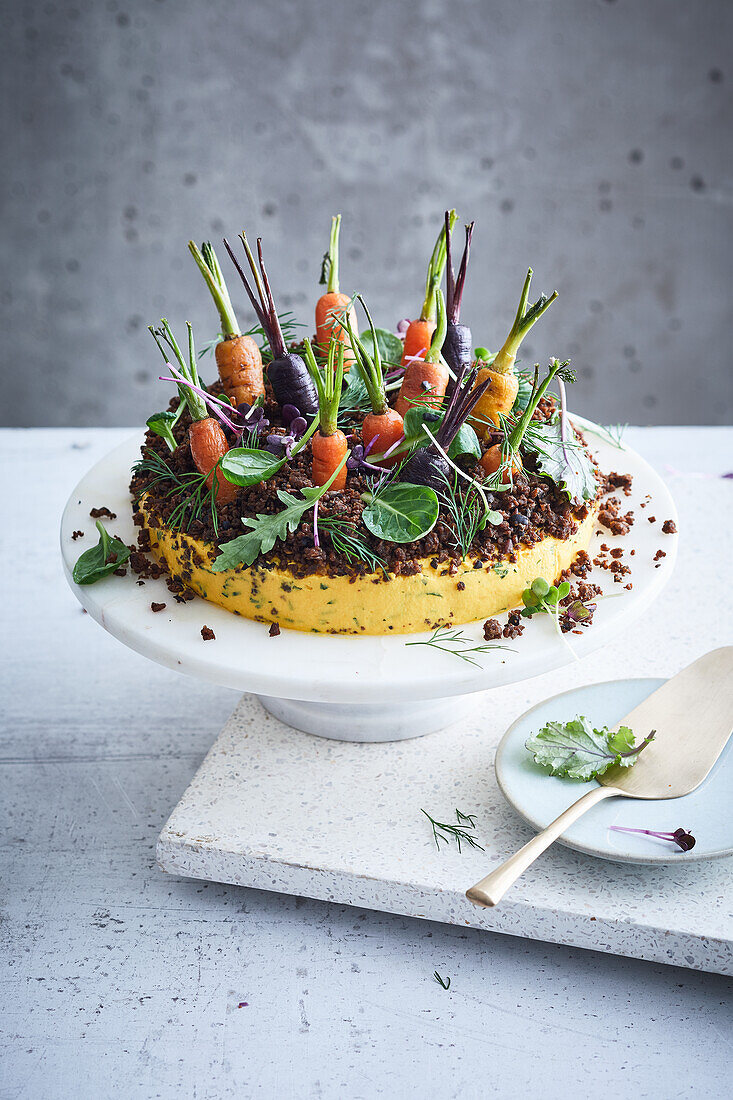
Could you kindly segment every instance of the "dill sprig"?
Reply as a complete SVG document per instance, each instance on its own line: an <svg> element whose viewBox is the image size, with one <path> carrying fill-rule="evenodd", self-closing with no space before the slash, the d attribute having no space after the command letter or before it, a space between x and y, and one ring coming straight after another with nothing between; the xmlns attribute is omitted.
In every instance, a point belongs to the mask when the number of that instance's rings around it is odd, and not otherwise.
<svg viewBox="0 0 733 1100"><path fill-rule="evenodd" d="M286 348L299 341L298 330L307 327L302 323L295 321L295 314L291 311L286 311L277 315ZM242 335L248 335L253 337L259 345L264 365L270 362L273 356L267 336L261 324L256 323Z"/></svg>
<svg viewBox="0 0 733 1100"><path fill-rule="evenodd" d="M135 503L154 486L171 482L171 487L165 494L164 499L169 500L175 497L180 497L167 520L171 527L188 530L192 522L201 518L206 510L210 511L214 531L218 536L218 516L216 504L216 493L218 485L218 470L215 471L211 486L206 485L208 474L196 472L179 473L173 470L165 460L154 451L149 450L145 456L134 465L132 473L135 477L147 476L147 485L139 491L135 499Z"/></svg>
<svg viewBox="0 0 733 1100"><path fill-rule="evenodd" d="M477 841L474 834L476 827L475 815L468 815L463 813L456 808L456 823L441 823L437 821L423 809L420 810L430 821L436 846L439 851L441 840L449 846L452 840L456 843L460 855L461 847L463 842L471 847L483 851L485 850Z"/></svg>
<svg viewBox="0 0 733 1100"><path fill-rule="evenodd" d="M607 425L598 425L591 427L584 426L583 431L595 435L604 440L617 449L624 450L625 446L622 441L624 435L628 427L628 423L623 424Z"/></svg>
<svg viewBox="0 0 733 1100"><path fill-rule="evenodd" d="M444 471L439 471L445 483L445 490L438 494L441 503L448 514L446 526L450 529L452 545L461 552L463 558L467 557L474 540L483 523L485 512L485 507L476 488L471 485L463 495L459 491L457 476L454 474L451 482Z"/></svg>
<svg viewBox="0 0 733 1100"><path fill-rule="evenodd" d="M434 632L430 639L405 643L406 646L425 645L456 656L462 660L476 667L481 668L483 664L472 655L500 649L515 652L509 647L491 643L476 645L470 645L473 639L458 628L439 627Z"/></svg>
<svg viewBox="0 0 733 1100"><path fill-rule="evenodd" d="M319 528L328 532L334 549L341 554L350 562L360 561L367 565L374 573L380 568L386 575L387 570L386 563L380 556L371 549L352 523L335 517L325 517L319 520Z"/></svg>

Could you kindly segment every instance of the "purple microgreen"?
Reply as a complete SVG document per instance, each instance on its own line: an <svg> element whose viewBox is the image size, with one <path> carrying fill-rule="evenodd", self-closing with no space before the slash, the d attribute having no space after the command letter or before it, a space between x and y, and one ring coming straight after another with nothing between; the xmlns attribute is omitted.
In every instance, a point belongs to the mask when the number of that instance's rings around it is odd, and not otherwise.
<svg viewBox="0 0 733 1100"><path fill-rule="evenodd" d="M362 444L357 444L353 449L347 463L347 469L351 471L369 471L374 473L381 474L385 472L382 468L366 461L366 456L367 452Z"/></svg>
<svg viewBox="0 0 733 1100"><path fill-rule="evenodd" d="M673 832L660 832L651 830L630 828L617 826L608 827L613 831L647 835L667 841L671 842L677 845L682 852L690 851L696 844L696 838L689 832L680 827Z"/></svg>
<svg viewBox="0 0 733 1100"><path fill-rule="evenodd" d="M286 403L282 408L281 413L283 425L288 426L295 418L301 416L298 408L294 405Z"/></svg>
<svg viewBox="0 0 733 1100"><path fill-rule="evenodd" d="M187 387L199 396L212 414L231 431L237 434L240 430L224 413L218 400L214 398L204 389L185 378L181 372L169 362L168 366L174 377L159 376L159 380L174 382L180 386ZM234 412L230 405L230 410Z"/></svg>
<svg viewBox="0 0 733 1100"><path fill-rule="evenodd" d="M403 318L397 323L395 333L399 336L403 338L409 327L411 321L407 318Z"/></svg>

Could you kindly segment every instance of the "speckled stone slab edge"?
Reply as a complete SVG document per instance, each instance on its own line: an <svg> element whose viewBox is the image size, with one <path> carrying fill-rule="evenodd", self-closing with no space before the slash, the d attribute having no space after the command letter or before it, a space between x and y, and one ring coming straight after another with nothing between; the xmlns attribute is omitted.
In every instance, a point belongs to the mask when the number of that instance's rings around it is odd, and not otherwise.
<svg viewBox="0 0 733 1100"><path fill-rule="evenodd" d="M161 834L157 851L158 864L167 873L286 893L720 973L733 976L733 922L730 914L731 870L728 862L658 868L613 864L555 846L494 910L479 910L464 897L465 887L527 840L531 833L505 803L497 788L492 766L495 744L504 727L486 732L486 707L480 708L475 720L416 741L363 745L334 742L289 729L264 711L255 697L244 695ZM486 851L443 849L438 853L423 808L446 821L457 806L478 814L478 836ZM519 690L503 689L492 710Z"/></svg>

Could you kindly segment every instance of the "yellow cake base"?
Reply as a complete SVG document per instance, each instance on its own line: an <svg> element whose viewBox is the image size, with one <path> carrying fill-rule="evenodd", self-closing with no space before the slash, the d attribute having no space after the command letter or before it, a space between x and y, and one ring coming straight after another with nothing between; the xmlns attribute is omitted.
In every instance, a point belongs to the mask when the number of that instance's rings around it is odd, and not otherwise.
<svg viewBox="0 0 733 1100"><path fill-rule="evenodd" d="M216 549L181 532L162 528L148 515L144 496L138 504L150 537L151 554L167 563L170 573L203 598L243 617L306 632L365 634L409 633L485 619L521 605L521 593L537 576L553 582L590 543L597 513L595 506L570 538L564 540L548 537L533 546L518 549L516 561L473 568L475 559L468 557L451 576L446 562L433 569L430 558L421 559L422 572L411 576L387 576L381 572L354 579L314 574L300 579L284 568L252 566L212 573L210 565Z"/></svg>

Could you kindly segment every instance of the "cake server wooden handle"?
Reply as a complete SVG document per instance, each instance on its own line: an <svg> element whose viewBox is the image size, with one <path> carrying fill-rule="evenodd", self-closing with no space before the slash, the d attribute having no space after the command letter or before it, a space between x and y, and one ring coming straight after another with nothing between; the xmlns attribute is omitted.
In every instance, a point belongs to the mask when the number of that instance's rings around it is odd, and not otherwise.
<svg viewBox="0 0 733 1100"><path fill-rule="evenodd" d="M482 907L493 907L498 903L509 888L538 857L572 824L594 805L610 796L624 796L625 792L614 787L599 786L582 796L541 832L511 857L468 890L465 895L475 904Z"/></svg>

